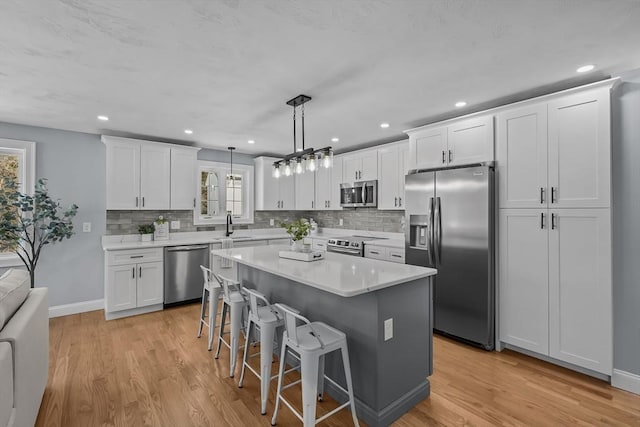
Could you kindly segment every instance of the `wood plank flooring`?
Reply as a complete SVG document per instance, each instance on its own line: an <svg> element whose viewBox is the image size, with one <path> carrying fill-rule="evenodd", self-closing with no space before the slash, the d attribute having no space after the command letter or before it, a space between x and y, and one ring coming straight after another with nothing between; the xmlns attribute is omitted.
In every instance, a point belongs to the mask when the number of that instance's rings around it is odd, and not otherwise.
<svg viewBox="0 0 640 427"><path fill-rule="evenodd" d="M247 372L243 389L237 388L237 379L228 378L228 352L224 348L218 361L207 350L206 336L196 339L199 305L189 305L149 314L106 322L102 311L50 319L50 361L49 380L36 425L45 427L135 426L270 426L276 382L272 384L267 416L260 416L259 381ZM400 427L434 425L536 425L545 426L568 425L640 425L640 396L615 389L603 382L514 352L490 353L468 347L441 337L434 337L435 374L431 377L431 396L393 424ZM327 426L351 426L350 413L345 410L320 425ZM281 406L277 425L302 425L286 407ZM319 413L325 413L338 405L329 399L319 407ZM292 387L290 397L299 404L299 387Z"/></svg>

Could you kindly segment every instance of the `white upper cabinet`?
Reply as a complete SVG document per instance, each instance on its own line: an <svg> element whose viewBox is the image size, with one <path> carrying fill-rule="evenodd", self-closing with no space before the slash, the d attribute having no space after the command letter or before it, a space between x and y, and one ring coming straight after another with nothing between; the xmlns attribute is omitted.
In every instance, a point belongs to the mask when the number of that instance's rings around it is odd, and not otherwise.
<svg viewBox="0 0 640 427"><path fill-rule="evenodd" d="M107 210L170 209L170 147L163 144L123 138L103 137L106 146L107 156L106 173L107 201Z"/></svg>
<svg viewBox="0 0 640 427"><path fill-rule="evenodd" d="M549 309L548 280L549 268L548 245L549 236L548 234L549 218L546 210L534 209L501 209L499 215L499 253L498 257L499 299L498 309L499 315L499 336L501 341L525 349L547 355L549 350Z"/></svg>
<svg viewBox="0 0 640 427"><path fill-rule="evenodd" d="M176 210L186 210L195 208L197 185L197 150L189 149L185 149L171 148L171 181L170 200L171 209Z"/></svg>
<svg viewBox="0 0 640 427"><path fill-rule="evenodd" d="M612 351L613 347L612 316L611 216L609 209L550 209L552 219L549 246L549 277L550 309L549 324L551 357L608 375L612 375Z"/></svg>
<svg viewBox="0 0 640 427"><path fill-rule="evenodd" d="M548 200L547 167L547 104L544 103L507 111L500 114L496 117L497 127L497 162L499 189L499 208L527 208L546 207Z"/></svg>
<svg viewBox="0 0 640 427"><path fill-rule="evenodd" d="M142 143L140 149L140 209L151 210L165 210L170 208L170 179L171 175L170 168L170 148L161 144L146 144ZM191 185L195 186L195 182Z"/></svg>
<svg viewBox="0 0 640 427"><path fill-rule="evenodd" d="M334 156L333 163L333 167L329 170L331 170L331 178L330 197L328 201L328 208L331 210L342 210L340 203L340 185L343 181L343 156Z"/></svg>
<svg viewBox="0 0 640 427"><path fill-rule="evenodd" d="M312 210L315 206L315 172L305 171L304 173L293 177L285 178L287 179L295 179L295 210Z"/></svg>
<svg viewBox="0 0 640 427"><path fill-rule="evenodd" d="M378 179L378 166L377 149L375 150L364 150L355 152L344 156L343 165L343 181L346 182L365 181Z"/></svg>
<svg viewBox="0 0 640 427"><path fill-rule="evenodd" d="M451 124L448 128L448 143L447 164L453 166L477 163L494 160L494 141L493 116L485 116L476 118L467 119Z"/></svg>
<svg viewBox="0 0 640 427"><path fill-rule="evenodd" d="M551 194L550 207L609 207L611 195L610 184L611 167L610 116L610 92L608 87L578 93L560 98L549 103L549 183Z"/></svg>
<svg viewBox="0 0 640 427"><path fill-rule="evenodd" d="M410 155L415 158L415 166L411 159L407 166L418 169L428 169L441 167L456 166L490 161L494 160L494 142L493 115L483 116L452 121L445 126L440 125L418 128L407 131L410 138Z"/></svg>
<svg viewBox="0 0 640 427"><path fill-rule="evenodd" d="M295 209L295 180L294 176L287 177L282 175L278 178L274 178L272 174L272 163L279 159L270 157L259 157L254 159L255 167L255 209L259 211L286 210L291 210Z"/></svg>
<svg viewBox="0 0 640 427"><path fill-rule="evenodd" d="M140 145L129 140L113 139L109 138L108 142L102 137L106 144L106 190L107 196L106 205L108 210L135 210L140 208Z"/></svg>
<svg viewBox="0 0 640 427"><path fill-rule="evenodd" d="M400 210L404 209L404 178L407 171L405 166L408 162L408 142L399 144L395 144L384 146L378 150L378 172L379 176L378 189L378 209L396 210Z"/></svg>

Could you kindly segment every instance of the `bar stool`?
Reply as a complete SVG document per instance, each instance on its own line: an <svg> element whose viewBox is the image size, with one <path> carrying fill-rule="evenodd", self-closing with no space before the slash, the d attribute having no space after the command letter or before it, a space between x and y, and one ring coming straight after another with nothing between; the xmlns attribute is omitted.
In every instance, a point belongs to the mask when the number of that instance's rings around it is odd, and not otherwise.
<svg viewBox="0 0 640 427"><path fill-rule="evenodd" d="M213 346L214 331L216 327L216 317L219 297L221 290L220 284L211 280L212 274L211 270L201 265L200 267L202 271L204 280L201 307L200 321L197 338L201 338L203 326L208 326L208 350L211 351ZM208 305L208 317L207 315L207 304Z"/></svg>
<svg viewBox="0 0 640 427"><path fill-rule="evenodd" d="M243 329L242 320L244 310L248 304L243 295L240 282L217 275L214 271L210 273L221 283L223 292L223 305L219 330L218 340L215 358L218 359L222 343L230 350L230 377L234 378L241 329ZM224 329L230 310L230 342L225 341L223 335L225 334Z"/></svg>
<svg viewBox="0 0 640 427"><path fill-rule="evenodd" d="M247 338L251 336L252 326L259 329L260 352L250 355L248 353L249 346L245 344L241 373L238 385L241 389L243 385L245 370L247 368L260 379L261 387L261 414L266 415L267 400L270 381L278 376L277 375L271 376L271 366L273 359L274 340L276 337L276 328L284 325L284 321L282 315L272 306L264 295L257 291L247 288L243 288L249 297L249 311L247 328L246 333ZM256 356L260 354L260 371L259 373L248 364L248 358Z"/></svg>
<svg viewBox="0 0 640 427"><path fill-rule="evenodd" d="M275 426L280 399L303 423L304 427L314 426L344 408L350 405L354 426L359 427L355 406L346 337L344 333L322 322L311 322L306 318L298 314L288 306L281 304L274 304L285 317L285 330L282 343L275 408L271 424ZM348 401L316 420L316 399L322 399L323 385L325 379L349 396ZM324 355L338 350L341 352L347 386L346 390L330 378L324 375ZM300 356L301 366L301 379L282 387L287 349L293 350ZM282 391L302 382L302 415L295 410L291 403L282 397ZM304 325L296 326L296 320L302 321Z"/></svg>

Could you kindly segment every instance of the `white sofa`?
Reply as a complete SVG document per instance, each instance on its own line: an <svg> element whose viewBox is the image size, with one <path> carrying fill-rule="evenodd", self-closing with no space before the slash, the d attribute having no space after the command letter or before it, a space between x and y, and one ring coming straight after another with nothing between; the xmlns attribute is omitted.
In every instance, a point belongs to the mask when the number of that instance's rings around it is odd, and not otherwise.
<svg viewBox="0 0 640 427"><path fill-rule="evenodd" d="M30 276L25 270L8 270L0 279L0 427L32 427L35 423L47 382L48 372L49 336L48 307L48 292L46 288L30 289Z"/></svg>

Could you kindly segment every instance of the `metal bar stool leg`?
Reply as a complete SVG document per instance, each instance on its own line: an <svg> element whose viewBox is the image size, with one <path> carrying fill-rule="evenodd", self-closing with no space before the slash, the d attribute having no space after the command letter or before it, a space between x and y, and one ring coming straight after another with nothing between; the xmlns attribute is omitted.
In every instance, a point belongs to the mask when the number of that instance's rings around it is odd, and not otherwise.
<svg viewBox="0 0 640 427"><path fill-rule="evenodd" d="M227 304L223 304L221 316L221 321L219 329L217 348L216 350L215 357L218 360L219 356L221 345L223 338L224 329L226 321L228 307Z"/></svg>
<svg viewBox="0 0 640 427"><path fill-rule="evenodd" d="M220 287L216 287L208 292L209 315L209 322L208 345L208 350L211 351L213 347L214 333L216 326L216 321L218 304L220 291Z"/></svg>

